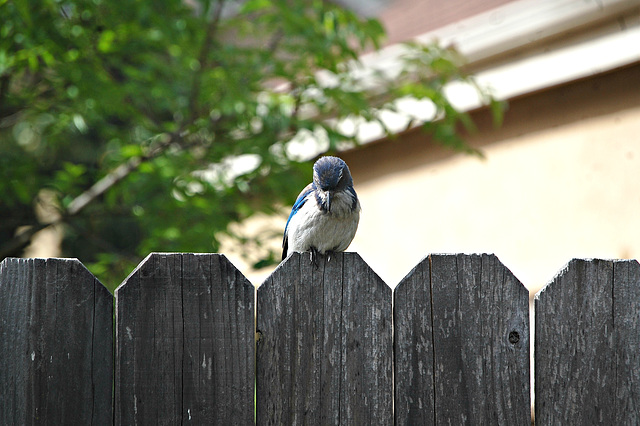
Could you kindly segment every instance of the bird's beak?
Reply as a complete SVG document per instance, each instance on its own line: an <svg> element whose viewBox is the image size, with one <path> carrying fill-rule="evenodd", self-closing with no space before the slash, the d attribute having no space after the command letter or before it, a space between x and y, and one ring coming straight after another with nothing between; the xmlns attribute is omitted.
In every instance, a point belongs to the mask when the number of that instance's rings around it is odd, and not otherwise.
<svg viewBox="0 0 640 426"><path fill-rule="evenodd" d="M331 211L331 203L332 193L327 191L326 202L327 211Z"/></svg>

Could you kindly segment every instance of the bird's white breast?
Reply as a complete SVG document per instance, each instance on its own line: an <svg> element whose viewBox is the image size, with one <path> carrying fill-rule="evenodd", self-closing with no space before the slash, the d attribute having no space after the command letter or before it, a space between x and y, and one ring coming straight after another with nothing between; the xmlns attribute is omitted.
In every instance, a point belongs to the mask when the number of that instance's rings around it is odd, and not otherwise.
<svg viewBox="0 0 640 426"><path fill-rule="evenodd" d="M312 246L322 253L329 251L343 251L349 246L355 235L359 220L360 206L357 202L356 208L352 210L353 198L347 193L341 193L335 194L332 200L330 212L323 212L318 206L313 193L307 201L291 219L288 229L289 251L302 252L308 251Z"/></svg>

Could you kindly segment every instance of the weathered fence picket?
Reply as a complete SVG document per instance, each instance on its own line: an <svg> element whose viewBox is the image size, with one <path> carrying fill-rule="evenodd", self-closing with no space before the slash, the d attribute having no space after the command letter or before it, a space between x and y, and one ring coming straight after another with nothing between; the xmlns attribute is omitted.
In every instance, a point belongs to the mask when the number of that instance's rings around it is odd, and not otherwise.
<svg viewBox="0 0 640 426"><path fill-rule="evenodd" d="M640 423L640 265L635 261L573 260L551 283L535 296L535 417L538 424L589 424L634 425Z"/></svg>
<svg viewBox="0 0 640 426"><path fill-rule="evenodd" d="M115 425L150 424L179 424L191 422L195 424L251 424L254 418L254 287L224 256L215 254L156 254L147 257L116 291L116 348Z"/></svg>
<svg viewBox="0 0 640 426"><path fill-rule="evenodd" d="M0 265L0 425L19 425L39 423L52 424L110 424L112 419L113 335L113 296L77 259L5 259Z"/></svg>
<svg viewBox="0 0 640 426"><path fill-rule="evenodd" d="M328 257L320 257L315 265L307 254L293 253L258 289L257 329L259 336L257 352L257 424L373 424L392 425L392 357L391 290L356 253L335 253Z"/></svg>
<svg viewBox="0 0 640 426"><path fill-rule="evenodd" d="M0 266L0 424L254 424L413 424L529 424L530 415L530 388L528 292L494 255L429 255L392 291L356 253L338 253L312 262L307 254L292 254L257 290L222 254L152 254L116 289L115 327L113 297L76 259L5 259ZM575 260L535 297L535 411L537 424L640 424L640 264L635 261Z"/></svg>
<svg viewBox="0 0 640 426"><path fill-rule="evenodd" d="M397 424L527 424L530 418L529 325L528 291L494 255L431 255L418 264L400 283L394 293L395 366L396 396L395 416Z"/></svg>

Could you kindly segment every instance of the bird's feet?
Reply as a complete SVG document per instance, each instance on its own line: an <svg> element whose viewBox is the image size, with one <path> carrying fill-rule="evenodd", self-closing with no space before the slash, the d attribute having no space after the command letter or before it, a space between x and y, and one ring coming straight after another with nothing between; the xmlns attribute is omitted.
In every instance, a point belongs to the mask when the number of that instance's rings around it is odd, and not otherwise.
<svg viewBox="0 0 640 426"><path fill-rule="evenodd" d="M325 256L326 258L326 263L330 262L332 255L335 252L331 251L326 251L324 255L318 250L314 247L310 247L310 259L313 264L316 268L316 270L319 266L319 262L320 264L319 258Z"/></svg>
<svg viewBox="0 0 640 426"><path fill-rule="evenodd" d="M314 247L310 247L310 259L316 269L319 267L318 257L320 256L320 252Z"/></svg>

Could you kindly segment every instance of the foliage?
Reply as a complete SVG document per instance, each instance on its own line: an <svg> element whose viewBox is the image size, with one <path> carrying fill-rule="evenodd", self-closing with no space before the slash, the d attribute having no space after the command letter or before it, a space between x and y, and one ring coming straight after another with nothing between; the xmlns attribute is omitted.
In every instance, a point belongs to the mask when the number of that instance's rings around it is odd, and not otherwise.
<svg viewBox="0 0 640 426"><path fill-rule="evenodd" d="M36 231L53 223L65 224L64 255L80 258L104 283L117 284L149 251L217 251L220 236L233 223L291 202L310 177L309 167L290 155L289 143L303 134L316 139L325 150L335 150L339 143L356 139L334 124L341 119L359 117L376 122L380 109L393 107L392 100L400 95L428 98L438 106L438 120L427 126L444 143L465 148L456 131L459 122L471 127L468 117L454 109L443 94L442 86L452 80L467 79L449 49L417 46L401 79L381 79L376 94L359 83L353 72L363 51L379 47L385 32L377 20L367 19L324 1L252 0L241 2L218 0L142 0L123 4L101 0L0 0L0 164L7 177L0 181L0 257L19 255ZM58 214L54 218L38 216L36 206L53 193Z"/></svg>

